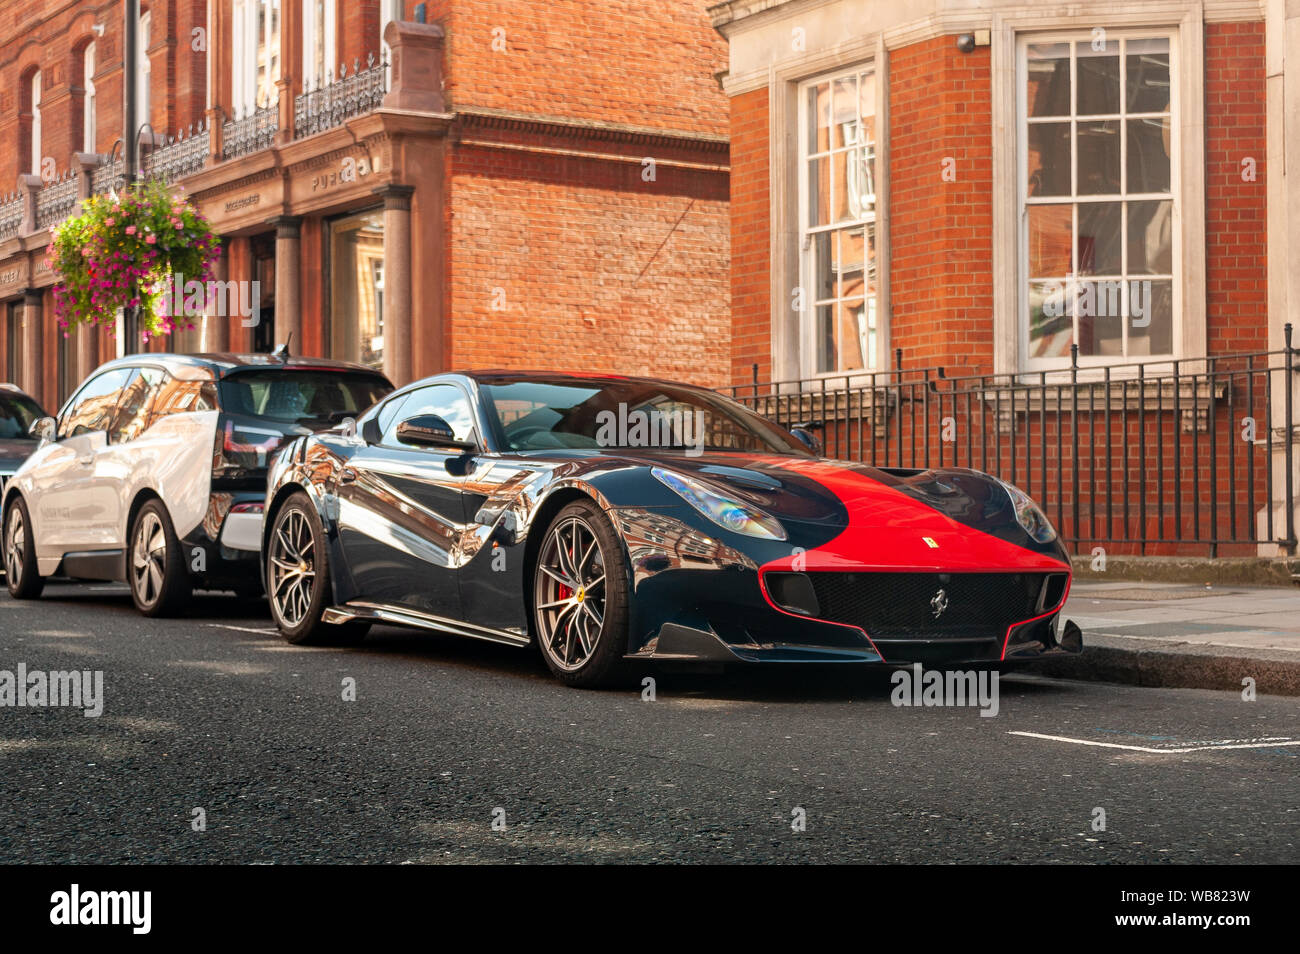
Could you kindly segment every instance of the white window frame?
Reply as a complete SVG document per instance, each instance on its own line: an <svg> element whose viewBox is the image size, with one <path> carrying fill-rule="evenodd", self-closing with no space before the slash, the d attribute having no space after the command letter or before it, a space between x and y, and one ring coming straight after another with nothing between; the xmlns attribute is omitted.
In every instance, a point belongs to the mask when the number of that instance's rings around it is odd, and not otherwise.
<svg viewBox="0 0 1300 954"><path fill-rule="evenodd" d="M262 103L258 103L259 84L262 79L259 53L264 46L266 53L266 85L269 90L281 77L281 50L274 41L277 29L282 36L284 26L281 0L234 0L232 11L232 53L231 104L236 118L245 118L261 106L267 105L272 97L268 94ZM273 9L280 12L274 21L279 25L273 30L273 18L269 15L265 18L263 35L258 35L258 12L265 7L268 13Z"/></svg>
<svg viewBox="0 0 1300 954"><path fill-rule="evenodd" d="M801 378L827 378L869 373L879 367L885 351L881 315L880 292L883 266L880 250L884 240L884 221L880 213L882 152L881 141L886 134L880 111L881 78L877 72L875 60L867 60L804 79L796 84L796 146L793 151L797 169L796 223L799 288L803 307L798 317L798 371ZM876 87L873 108L875 127L872 169L873 188L870 214L817 227L809 224L809 170L813 159L832 155L833 151L814 153L808 151L807 133L809 121L808 91L817 85L834 83L839 78L870 74ZM815 235L860 227L874 230L876 278L874 295L864 292L862 300L867 329L862 343L865 352L863 368L818 370L817 361L820 345L817 333L818 308L822 305L837 305L846 300L839 297L837 288L832 299L817 299L814 292L816 286ZM864 284L867 271L867 252L864 246Z"/></svg>
<svg viewBox="0 0 1300 954"><path fill-rule="evenodd" d="M1019 34L1017 38L1017 158L1019 330L1023 370L1030 372L1061 370L1071 367L1070 355L1055 357L1033 357L1030 352L1029 249L1029 208L1036 205L1069 205L1074 209L1072 231L1072 278L1078 278L1078 208L1089 204L1171 200L1175 223L1178 219L1182 202L1180 151L1181 146L1178 44L1175 29L1107 29L1104 41L1117 44L1120 67L1120 113L1077 116L1078 64L1076 43L1088 44L1094 39L1090 30ZM1144 113L1128 114L1124 85L1127 75L1126 40L1161 39L1169 42L1170 78L1170 189L1168 193L1129 193L1127 182L1127 140L1125 119L1149 115ZM1081 123L1114 121L1119 127L1119 171L1121 188L1118 193L1095 196L1077 192L1078 137L1071 135L1070 162L1071 193L1064 195L1028 197L1028 134L1030 125L1064 122L1075 128ZM1070 112L1066 116L1031 119L1027 112L1028 47L1054 43L1069 44L1071 65ZM1173 358L1180 353L1180 326L1176 318L1181 306L1181 237L1177 228L1172 229L1172 275L1149 275L1128 272L1127 213L1121 217L1121 281L1139 280L1168 281L1172 283L1171 351L1150 354L1078 355L1079 367L1117 364ZM1125 314L1122 321L1121 347L1127 347L1132 322L1127 315L1127 296L1122 296ZM1098 275L1079 280L1103 282L1113 280L1115 275ZM1073 318L1076 340L1080 315Z"/></svg>
<svg viewBox="0 0 1300 954"><path fill-rule="evenodd" d="M31 175L41 175L42 121L40 105L41 101L42 73L38 70L32 74L29 83L32 119L31 124L31 140L30 167Z"/></svg>
<svg viewBox="0 0 1300 954"><path fill-rule="evenodd" d="M151 13L147 11L140 15L137 33L137 62L140 70L136 86L136 118L138 126L151 122L151 66L148 51L151 41Z"/></svg>
<svg viewBox="0 0 1300 954"><path fill-rule="evenodd" d="M1153 6L1136 5L1118 0L1100 0L1089 11L1090 22L1109 31L1131 30L1149 35L1169 34L1177 74L1172 82L1171 99L1177 98L1178 112L1171 125L1171 186L1176 176L1179 183L1174 224L1180 280L1176 281L1173 323L1174 359L1181 360L1204 358L1207 348L1205 246L1206 229L1204 95L1204 17L1200 3ZM993 100L993 233L994 373L1027 374L1026 349L1020 339L1027 330L1022 303L1020 246L1021 226L1020 208L1022 160L1019 153L1020 70L1018 40L1022 34L1034 37L1078 31L1077 17L1024 8L991 13ZM1102 358L1098 366L1082 364L1082 379L1100 379L1105 365L1144 360L1155 368L1169 365L1158 358ZM1135 368L1126 368L1111 374L1136 374ZM1175 154L1172 137L1176 133L1179 144Z"/></svg>
<svg viewBox="0 0 1300 954"><path fill-rule="evenodd" d="M391 49L384 39L386 28L389 23L402 18L402 0L380 0L380 37L381 59L386 64L385 73L385 88L391 88Z"/></svg>
<svg viewBox="0 0 1300 954"><path fill-rule="evenodd" d="M302 68L303 88L318 88L325 84L327 75L332 77L337 64L336 11L336 0L302 0L301 11L303 32L302 43ZM321 49L319 58L316 54L318 41ZM319 11L321 24L316 23Z"/></svg>
<svg viewBox="0 0 1300 954"><path fill-rule="evenodd" d="M92 40L84 49L83 58L83 114L82 151L89 153L96 152L97 139L96 130L96 91L93 78L95 70L96 42Z"/></svg>

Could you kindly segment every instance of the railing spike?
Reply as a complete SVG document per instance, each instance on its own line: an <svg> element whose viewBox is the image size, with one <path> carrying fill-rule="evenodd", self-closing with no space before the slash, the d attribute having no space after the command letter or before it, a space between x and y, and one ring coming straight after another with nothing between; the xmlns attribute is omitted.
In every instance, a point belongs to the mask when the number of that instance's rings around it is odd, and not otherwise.
<svg viewBox="0 0 1300 954"><path fill-rule="evenodd" d="M360 62L359 57L354 57L353 72L354 76L360 69Z"/></svg>
<svg viewBox="0 0 1300 954"><path fill-rule="evenodd" d="M367 57L367 69L373 68L375 60L374 51L369 51Z"/></svg>

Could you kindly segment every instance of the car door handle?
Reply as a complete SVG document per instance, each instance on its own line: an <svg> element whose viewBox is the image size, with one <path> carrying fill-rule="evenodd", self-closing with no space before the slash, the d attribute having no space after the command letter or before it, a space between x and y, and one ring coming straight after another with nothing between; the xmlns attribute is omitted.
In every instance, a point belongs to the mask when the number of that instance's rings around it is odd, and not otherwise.
<svg viewBox="0 0 1300 954"><path fill-rule="evenodd" d="M93 466L95 459L94 454L77 457L77 462L80 466L87 467Z"/></svg>
<svg viewBox="0 0 1300 954"><path fill-rule="evenodd" d="M350 468L344 468L339 475L339 484L351 484L355 482L357 478L357 474L356 471Z"/></svg>

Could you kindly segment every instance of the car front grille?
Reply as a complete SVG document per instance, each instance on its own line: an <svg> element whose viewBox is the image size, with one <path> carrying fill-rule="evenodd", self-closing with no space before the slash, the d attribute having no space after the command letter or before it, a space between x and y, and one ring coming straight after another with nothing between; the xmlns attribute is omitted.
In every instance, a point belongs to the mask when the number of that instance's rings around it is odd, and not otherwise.
<svg viewBox="0 0 1300 954"><path fill-rule="evenodd" d="M819 618L859 626L873 639L896 640L944 639L965 640L1004 639L1009 626L1043 613L1043 598L1056 598L1045 606L1050 611L1063 593L1065 574L1030 573L809 572L818 605Z"/></svg>

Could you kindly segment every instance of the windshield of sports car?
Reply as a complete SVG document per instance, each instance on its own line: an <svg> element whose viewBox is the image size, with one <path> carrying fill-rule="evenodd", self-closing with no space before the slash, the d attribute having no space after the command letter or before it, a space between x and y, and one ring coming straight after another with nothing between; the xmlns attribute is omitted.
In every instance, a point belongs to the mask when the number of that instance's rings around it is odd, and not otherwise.
<svg viewBox="0 0 1300 954"><path fill-rule="evenodd" d="M480 388L489 415L495 415L507 447L515 452L556 449L657 449L688 452L751 452L811 456L807 448L788 432L734 402L706 390L642 380L536 379L483 383Z"/></svg>
<svg viewBox="0 0 1300 954"><path fill-rule="evenodd" d="M45 414L40 407L30 398L25 395L0 389L0 440L26 439L30 438L30 426Z"/></svg>
<svg viewBox="0 0 1300 954"><path fill-rule="evenodd" d="M290 369L259 369L234 373L220 381L219 388L222 409L227 413L261 418L270 422L308 426L326 426L360 414L393 389L387 380L380 376L358 372Z"/></svg>

